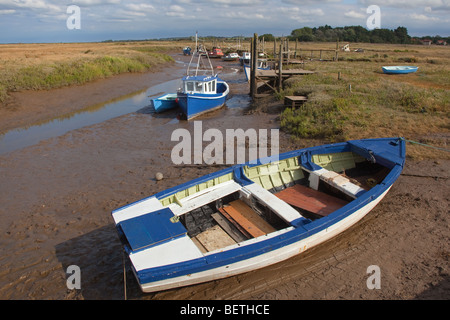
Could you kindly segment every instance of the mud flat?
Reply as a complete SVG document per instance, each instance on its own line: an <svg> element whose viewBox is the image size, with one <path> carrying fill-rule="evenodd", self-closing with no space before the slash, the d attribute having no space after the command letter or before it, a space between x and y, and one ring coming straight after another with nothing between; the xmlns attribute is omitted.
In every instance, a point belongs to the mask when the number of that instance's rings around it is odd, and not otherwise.
<svg viewBox="0 0 450 320"><path fill-rule="evenodd" d="M193 123L176 120L176 112L156 115L144 111L130 113L72 131L25 148L0 155L0 252L0 299L123 299L123 269L121 248L110 213L114 209L165 189L217 170L222 166L175 166L170 159L171 151L177 142L170 141L171 132L179 127L193 130ZM403 174L382 202L358 224L339 236L290 260L263 269L226 279L153 294L141 294L131 272L127 272L128 299L293 299L450 299L449 266L449 217L448 213L449 189L448 179L450 160L434 160L408 161ZM82 105L96 96L98 100L106 100L109 92L131 93L140 85L171 78L168 70L162 73L123 76L85 86L29 94L43 95L26 101L30 112L11 111L22 115L15 126L31 125L40 118L35 108L71 95L73 100L66 105ZM223 132L227 129L270 129L279 127L277 112L249 112L244 108L228 107L202 118L203 130L218 128ZM247 105L248 85L239 78L242 74L230 75L232 103ZM67 290L66 271L71 264L81 268L81 290ZM381 271L381 290L367 289L367 267L378 264ZM293 140L280 133L280 152L304 147L314 142ZM154 179L156 171L165 174L162 182ZM54 113L67 113L55 103ZM229 74L234 72L234 66L229 66ZM26 93L16 101L27 98ZM117 87L110 84L117 81Z"/></svg>

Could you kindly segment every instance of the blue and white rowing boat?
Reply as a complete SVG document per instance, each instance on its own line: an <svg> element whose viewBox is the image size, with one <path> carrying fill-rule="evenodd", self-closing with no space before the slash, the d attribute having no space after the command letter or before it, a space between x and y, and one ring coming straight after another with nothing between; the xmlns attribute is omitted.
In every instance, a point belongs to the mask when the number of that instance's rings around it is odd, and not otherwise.
<svg viewBox="0 0 450 320"><path fill-rule="evenodd" d="M178 105L176 101L177 97L177 93L170 93L161 96L152 100L155 111L155 112L159 113L177 107Z"/></svg>
<svg viewBox="0 0 450 320"><path fill-rule="evenodd" d="M386 66L382 67L383 72L387 74L402 74L413 73L417 71L418 69L418 67L412 66Z"/></svg>
<svg viewBox="0 0 450 320"><path fill-rule="evenodd" d="M405 163L405 140L401 138L382 138L351 141L303 149L281 154L276 162L269 162L263 159L254 164L236 165L191 181L113 211L112 215L120 238L140 287L145 292L152 292L224 278L271 265L299 254L341 233L356 223L374 208L388 192L401 173Z"/></svg>

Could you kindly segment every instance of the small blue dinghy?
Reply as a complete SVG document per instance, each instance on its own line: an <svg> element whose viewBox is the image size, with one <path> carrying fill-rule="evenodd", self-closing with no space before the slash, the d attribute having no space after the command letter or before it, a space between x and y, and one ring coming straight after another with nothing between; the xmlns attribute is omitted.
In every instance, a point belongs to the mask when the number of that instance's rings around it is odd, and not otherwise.
<svg viewBox="0 0 450 320"><path fill-rule="evenodd" d="M383 72L387 74L402 74L413 73L417 71L418 69L418 67L412 66L386 66L382 67Z"/></svg>
<svg viewBox="0 0 450 320"><path fill-rule="evenodd" d="M401 137L357 140L302 149L280 154L277 158L261 159L256 163L238 164L179 185L113 211L112 216L125 252L142 291L149 292L164 290L223 278L265 267L290 258L332 238L345 231L364 217L383 199L400 175L405 163L405 140Z"/></svg>
<svg viewBox="0 0 450 320"><path fill-rule="evenodd" d="M170 93L161 96L152 100L155 111L155 112L159 113L173 108L177 107L177 94L175 93Z"/></svg>

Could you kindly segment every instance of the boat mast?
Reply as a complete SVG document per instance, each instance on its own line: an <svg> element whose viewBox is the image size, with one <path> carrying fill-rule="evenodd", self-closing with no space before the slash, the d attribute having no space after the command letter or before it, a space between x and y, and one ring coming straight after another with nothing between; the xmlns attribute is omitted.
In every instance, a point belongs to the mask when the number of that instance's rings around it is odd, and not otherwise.
<svg viewBox="0 0 450 320"><path fill-rule="evenodd" d="M198 45L198 32L196 32L195 41L195 48L194 53L191 58L189 65L187 69L187 76L191 76L192 71L191 70L191 66L194 59L195 55L197 55L197 62L194 76L198 76L199 72L203 72L203 75L207 75L207 73L211 73L212 76L214 76L214 69L207 53L208 52L205 53L209 64L209 67L204 63L202 57L203 53L199 51L206 51L203 45L202 44Z"/></svg>

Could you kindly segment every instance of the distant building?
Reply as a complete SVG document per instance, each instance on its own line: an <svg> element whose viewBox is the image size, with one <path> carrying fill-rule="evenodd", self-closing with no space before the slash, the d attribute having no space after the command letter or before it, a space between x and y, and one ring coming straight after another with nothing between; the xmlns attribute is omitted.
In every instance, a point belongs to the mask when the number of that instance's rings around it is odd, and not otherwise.
<svg viewBox="0 0 450 320"><path fill-rule="evenodd" d="M442 45L446 46L447 44L448 43L444 40L438 40L437 43L437 45Z"/></svg>
<svg viewBox="0 0 450 320"><path fill-rule="evenodd" d="M422 40L422 44L425 45L431 45L432 44L432 40L426 39L424 40Z"/></svg>

